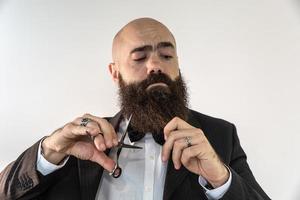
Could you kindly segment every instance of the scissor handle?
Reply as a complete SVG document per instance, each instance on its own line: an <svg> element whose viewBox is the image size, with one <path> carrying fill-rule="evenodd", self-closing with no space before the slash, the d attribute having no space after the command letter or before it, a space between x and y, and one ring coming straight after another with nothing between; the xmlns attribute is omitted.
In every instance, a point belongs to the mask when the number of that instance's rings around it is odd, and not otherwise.
<svg viewBox="0 0 300 200"><path fill-rule="evenodd" d="M122 173L122 169L118 166L117 166L112 173L112 176L115 178L121 177L120 176Z"/></svg>

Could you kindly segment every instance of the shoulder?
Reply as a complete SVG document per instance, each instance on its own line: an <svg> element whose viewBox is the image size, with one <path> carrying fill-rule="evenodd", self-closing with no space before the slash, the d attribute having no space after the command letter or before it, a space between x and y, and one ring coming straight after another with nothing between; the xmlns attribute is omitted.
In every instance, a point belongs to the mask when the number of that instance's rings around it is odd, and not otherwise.
<svg viewBox="0 0 300 200"><path fill-rule="evenodd" d="M210 127L226 129L232 129L234 125L230 122L223 119L210 116L190 109L189 112L189 117L191 117L199 123L203 128L205 127L210 128Z"/></svg>

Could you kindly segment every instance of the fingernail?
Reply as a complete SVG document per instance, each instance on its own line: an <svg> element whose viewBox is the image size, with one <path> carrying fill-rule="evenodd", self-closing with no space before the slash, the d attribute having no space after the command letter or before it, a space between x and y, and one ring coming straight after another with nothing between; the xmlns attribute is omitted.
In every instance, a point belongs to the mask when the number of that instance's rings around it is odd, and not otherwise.
<svg viewBox="0 0 300 200"><path fill-rule="evenodd" d="M106 148L104 144L99 145L101 146L102 151L105 151Z"/></svg>
<svg viewBox="0 0 300 200"><path fill-rule="evenodd" d="M106 145L107 145L107 147L111 148L112 146L112 144L109 140Z"/></svg>
<svg viewBox="0 0 300 200"><path fill-rule="evenodd" d="M162 161L165 162L166 160L165 156L162 156Z"/></svg>

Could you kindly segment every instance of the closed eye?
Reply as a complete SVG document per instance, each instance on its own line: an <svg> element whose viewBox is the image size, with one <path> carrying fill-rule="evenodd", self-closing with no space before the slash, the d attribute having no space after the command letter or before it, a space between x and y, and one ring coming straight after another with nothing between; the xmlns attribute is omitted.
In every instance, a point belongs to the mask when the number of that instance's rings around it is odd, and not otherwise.
<svg viewBox="0 0 300 200"><path fill-rule="evenodd" d="M146 56L142 57L134 59L133 60L137 62L140 62L146 59Z"/></svg>
<svg viewBox="0 0 300 200"><path fill-rule="evenodd" d="M161 55L162 58L168 60L172 59L174 57L170 55Z"/></svg>

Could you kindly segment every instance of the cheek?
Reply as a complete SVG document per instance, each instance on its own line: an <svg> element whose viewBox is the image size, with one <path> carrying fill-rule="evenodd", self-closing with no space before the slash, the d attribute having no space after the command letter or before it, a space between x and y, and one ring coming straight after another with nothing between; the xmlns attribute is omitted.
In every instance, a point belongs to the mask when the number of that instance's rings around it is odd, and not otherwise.
<svg viewBox="0 0 300 200"><path fill-rule="evenodd" d="M129 83L143 80L147 77L147 68L142 66L132 65L129 64L122 68L121 67L120 72L124 80Z"/></svg>
<svg viewBox="0 0 300 200"><path fill-rule="evenodd" d="M179 69L178 62L175 62L175 61L170 65L169 65L164 69L166 69L165 73L169 75L172 80L176 80L174 79L177 78L179 75Z"/></svg>

